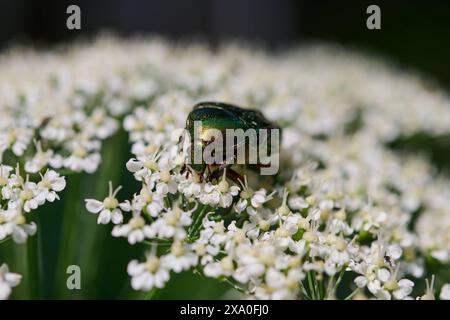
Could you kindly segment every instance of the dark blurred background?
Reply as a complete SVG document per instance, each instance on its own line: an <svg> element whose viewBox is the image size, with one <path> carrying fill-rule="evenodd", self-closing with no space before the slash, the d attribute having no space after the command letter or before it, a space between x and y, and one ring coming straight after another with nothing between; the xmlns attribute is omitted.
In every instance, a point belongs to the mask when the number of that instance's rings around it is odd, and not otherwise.
<svg viewBox="0 0 450 320"><path fill-rule="evenodd" d="M6 47L18 42L45 45L63 42L82 36L91 36L102 30L110 30L123 35L156 33L173 38L200 37L214 45L225 39L234 38L249 39L263 43L272 49L304 43L311 40L329 40L349 46L381 54L404 66L420 70L436 79L443 85L450 89L450 1L414 1L408 0L386 1L367 1L363 0L345 1L305 0L301 1L287 0L181 0L44 0L0 0L0 47ZM71 4L78 4L81 9L82 30L73 31L66 29L66 8ZM381 8L382 30L367 30L366 25L366 7L371 4L378 4Z"/></svg>

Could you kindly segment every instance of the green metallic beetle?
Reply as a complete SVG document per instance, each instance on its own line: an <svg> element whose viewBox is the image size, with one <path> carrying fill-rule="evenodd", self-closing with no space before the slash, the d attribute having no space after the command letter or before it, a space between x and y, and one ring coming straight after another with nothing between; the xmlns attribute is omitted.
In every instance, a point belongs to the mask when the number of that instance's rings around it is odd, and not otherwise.
<svg viewBox="0 0 450 320"><path fill-rule="evenodd" d="M264 140L257 134L257 143L250 143L248 137L243 140L234 140L232 143L234 158L235 160L238 148L245 148L245 165L251 169L256 169L265 166L257 155L256 161L249 161L250 152L253 151L259 156L258 147L265 144L269 154L271 151L271 137L272 129L277 129L281 131L278 125L266 119L261 112L253 109L246 109L229 104L218 102L202 102L195 105L187 118L186 125L186 129L189 134L190 142L192 146L196 145L203 151L205 147L213 141L207 136L210 129L219 130L225 137L227 129L237 130L241 129L245 131L249 129L254 129L257 133L261 129L265 129L267 135ZM190 163L186 169L188 168L197 173L201 180L202 180L206 171L206 180L210 181L221 176L225 167L227 177L235 181L243 181L243 177L235 171L231 169L230 158L226 162L224 158L222 163L210 163L208 164L203 161L200 163ZM196 139L194 123L197 121L201 122L201 130ZM191 159L194 159L195 148L191 147ZM226 147L224 138L224 149ZM190 170L186 170L188 175Z"/></svg>

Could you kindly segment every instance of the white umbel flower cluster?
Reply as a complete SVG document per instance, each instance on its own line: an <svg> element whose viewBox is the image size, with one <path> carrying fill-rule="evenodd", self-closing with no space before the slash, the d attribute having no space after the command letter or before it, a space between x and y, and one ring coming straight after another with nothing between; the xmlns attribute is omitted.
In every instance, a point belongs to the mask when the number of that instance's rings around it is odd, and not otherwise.
<svg viewBox="0 0 450 320"><path fill-rule="evenodd" d="M445 271L450 262L450 181L444 174L440 174L425 156L397 152L392 148L398 141L420 135L431 141L450 135L450 97L417 75L404 72L375 59L330 46L316 46L272 54L236 45L225 46L213 52L201 44L179 46L157 39L123 41L111 38L101 38L92 44L74 46L71 50L40 53L16 50L0 58L0 89L2 117L0 121L0 149L3 164L10 158L23 160L20 172L5 165L1 171L2 203L11 203L0 215L0 234L32 234L33 224L13 222L22 231L11 231L9 211L20 208L22 216L62 189L56 171L94 172L101 163L101 143L121 126L128 132L133 156L125 166L141 185L132 198L122 201L112 185L105 200L86 199L87 210L98 215L98 224L113 223L112 236L126 238L130 244L143 243L150 247L144 261L132 260L128 268L134 290L147 290L164 287L173 272L193 270L228 283L253 298L272 299L302 299L343 298L340 292L348 292L349 298L407 299L425 294L413 289L430 275L427 267L429 262ZM265 177L244 168L235 168L247 179L238 185L223 177L211 182L181 171L185 161L179 150L179 134L193 105L208 100L225 102L261 110L267 118L276 122L283 128L280 172L275 177ZM49 183L31 182L25 175L38 173L48 175ZM436 286L440 287L450 279L438 279ZM441 297L448 297L448 286L444 286ZM435 296L433 287L426 295Z"/></svg>
<svg viewBox="0 0 450 320"><path fill-rule="evenodd" d="M223 49L219 54L211 54L205 48L193 47L179 53L175 50L165 56L170 63L155 68L157 74L170 74L168 89L161 81L160 91L147 106L140 106L124 119L124 127L129 133L134 158L127 163L127 168L143 186L130 201L132 213L128 222L114 227L112 235L126 237L130 243L172 243L162 255L146 255L153 269L177 272L191 268L201 271L206 276L228 281L236 288L256 298L271 299L310 298L335 298L343 273L353 274L354 284L348 286L353 295L385 299L410 299L415 281L426 275L425 261L431 257L446 265L450 248L448 241L450 197L446 197L450 182L443 176L438 176L425 158L397 154L388 147L389 142L422 132L432 139L450 133L450 99L442 92L428 89L420 78L394 70L380 62L330 47L315 47L276 56L269 56L231 46ZM260 108L270 119L278 122L283 128L282 170L273 181L241 168L247 180L239 186L223 178L213 183L180 173L183 163L178 148L176 130L183 127L191 107L200 100L228 101L240 105ZM137 261L132 261L129 271L134 288L150 289L168 280L166 271L157 285L143 279L142 272L136 273ZM158 275L148 269L147 280Z"/></svg>
<svg viewBox="0 0 450 320"><path fill-rule="evenodd" d="M7 237L11 236L16 243L24 243L29 235L34 235L36 232L36 224L33 222L28 222L27 217L29 213L46 202L52 202L59 198L57 193L63 190L66 184L65 179L56 172L52 170L48 170L42 175L37 182L30 181L30 176L27 174L25 178L21 175L18 165L14 171L12 167L5 165L0 165L0 175L1 201L2 205L0 209L0 241L4 241Z"/></svg>

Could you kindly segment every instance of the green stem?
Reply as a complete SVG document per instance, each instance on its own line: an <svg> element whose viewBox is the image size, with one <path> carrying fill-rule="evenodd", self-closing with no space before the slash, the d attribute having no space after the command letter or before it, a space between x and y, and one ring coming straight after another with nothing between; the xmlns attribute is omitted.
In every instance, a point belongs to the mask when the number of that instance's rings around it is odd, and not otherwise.
<svg viewBox="0 0 450 320"><path fill-rule="evenodd" d="M324 296L323 289L321 287L322 282L319 283L317 279L317 275L315 274L314 273L313 278L316 291L316 295L318 299L323 300Z"/></svg>
<svg viewBox="0 0 450 320"><path fill-rule="evenodd" d="M173 242L172 240L156 238L151 239L153 240L146 240L142 241L142 243L148 246L171 246Z"/></svg>
<svg viewBox="0 0 450 320"><path fill-rule="evenodd" d="M332 275L328 280L326 292L325 292L324 297L325 299L329 299L333 296L332 295L334 292L331 291L334 286L334 275Z"/></svg>
<svg viewBox="0 0 450 320"><path fill-rule="evenodd" d="M312 299L306 289L303 283L304 282L300 282L300 287L305 299L309 300L313 300Z"/></svg>
<svg viewBox="0 0 450 320"><path fill-rule="evenodd" d="M172 207L172 203L170 199L169 195L164 198L164 202L167 208L171 208Z"/></svg>
<svg viewBox="0 0 450 320"><path fill-rule="evenodd" d="M79 197L81 186L81 180L82 174L77 174L69 177L67 184L67 189L65 192L63 218L63 222L61 238L59 245L59 253L56 272L55 293L58 298L63 298L67 296L68 290L66 286L67 275L66 272L68 265L76 264L75 255L77 230L76 226L77 222L78 207L77 203L80 201Z"/></svg>
<svg viewBox="0 0 450 320"><path fill-rule="evenodd" d="M11 239L11 237L9 236L4 239L0 241L0 244L6 243L7 241Z"/></svg>
<svg viewBox="0 0 450 320"><path fill-rule="evenodd" d="M10 250L12 259L11 260L12 262L9 266L12 271L18 273L22 275L22 280L18 287L14 288L13 293L11 297L13 299L30 299L30 283L29 270L27 260L27 244L19 244L12 242L7 245L11 245Z"/></svg>
<svg viewBox="0 0 450 320"><path fill-rule="evenodd" d="M239 286L232 281L228 278L226 278L228 277L224 278L224 282L228 283L231 286L236 290L241 293L248 295L250 295L250 292L249 292L243 288Z"/></svg>
<svg viewBox="0 0 450 320"><path fill-rule="evenodd" d="M38 245L39 247L38 235L33 236L28 238L26 243L27 251L27 263L29 282L29 294L31 299L40 299L40 267L39 250Z"/></svg>
<svg viewBox="0 0 450 320"><path fill-rule="evenodd" d="M338 278L335 284L334 283L333 292L336 292L339 285L345 273L345 271L346 267L344 266L340 273Z"/></svg>
<svg viewBox="0 0 450 320"><path fill-rule="evenodd" d="M313 300L317 300L318 299L315 293L315 289L313 284L311 272L308 272L307 275L307 279L309 287L310 293L310 295Z"/></svg>
<svg viewBox="0 0 450 320"><path fill-rule="evenodd" d="M345 298L344 300L349 300L353 298L359 291L359 288L356 289Z"/></svg>
<svg viewBox="0 0 450 320"><path fill-rule="evenodd" d="M161 291L161 289L155 287L150 290L150 291L145 294L144 299L145 300L156 300L158 297Z"/></svg>
<svg viewBox="0 0 450 320"><path fill-rule="evenodd" d="M196 236L197 232L201 225L204 217L207 214L208 210L208 206L204 206L199 213L195 219L189 230L188 238L191 239L192 239Z"/></svg>

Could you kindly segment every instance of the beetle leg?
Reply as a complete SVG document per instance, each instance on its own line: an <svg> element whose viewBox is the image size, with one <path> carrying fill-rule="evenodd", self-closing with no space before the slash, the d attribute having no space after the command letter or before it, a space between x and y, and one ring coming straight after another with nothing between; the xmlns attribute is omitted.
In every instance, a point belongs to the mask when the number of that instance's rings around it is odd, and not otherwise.
<svg viewBox="0 0 450 320"><path fill-rule="evenodd" d="M180 171L181 176L183 174L185 174L186 179L188 179L190 175L191 171L190 173L189 167L185 164L184 163Z"/></svg>
<svg viewBox="0 0 450 320"><path fill-rule="evenodd" d="M219 179L221 176L223 172L223 170L219 169L215 170L215 171L210 173L207 177L207 181L210 182L215 179Z"/></svg>
<svg viewBox="0 0 450 320"><path fill-rule="evenodd" d="M230 168L228 168L226 174L226 175L229 179L233 181L239 185L241 182L239 181L244 181L244 179L242 175L241 175L237 172Z"/></svg>
<svg viewBox="0 0 450 320"><path fill-rule="evenodd" d="M204 166L202 170L199 174L200 183L203 182L204 178L204 175L207 169L207 167L209 171L209 167L207 165L205 166Z"/></svg>
<svg viewBox="0 0 450 320"><path fill-rule="evenodd" d="M215 175L215 171L212 171L211 166L208 165L208 173L206 177L206 181L209 182L210 182L214 179Z"/></svg>

